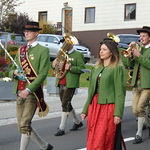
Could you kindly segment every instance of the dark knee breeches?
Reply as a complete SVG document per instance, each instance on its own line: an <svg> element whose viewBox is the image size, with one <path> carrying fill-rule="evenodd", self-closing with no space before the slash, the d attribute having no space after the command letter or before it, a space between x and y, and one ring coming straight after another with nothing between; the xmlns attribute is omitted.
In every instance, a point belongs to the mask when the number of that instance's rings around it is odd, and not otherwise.
<svg viewBox="0 0 150 150"><path fill-rule="evenodd" d="M73 96L75 91L75 88L68 88L64 85L60 85L59 88L59 93L62 106L62 111L65 112L70 112L73 108L71 102Z"/></svg>

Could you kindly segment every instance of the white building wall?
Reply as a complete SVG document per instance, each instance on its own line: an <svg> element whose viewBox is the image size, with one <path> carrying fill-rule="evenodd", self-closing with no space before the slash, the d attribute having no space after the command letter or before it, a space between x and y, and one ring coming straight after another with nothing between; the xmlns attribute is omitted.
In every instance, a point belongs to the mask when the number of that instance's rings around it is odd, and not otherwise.
<svg viewBox="0 0 150 150"><path fill-rule="evenodd" d="M69 8L70 7L72 7L73 13L73 18L72 22L73 24L72 30L75 31L81 31L98 30L117 29L136 28L140 28L144 25L146 25L150 26L150 22L148 16L150 16L149 5L150 7L150 0L67 0ZM62 8L64 8L63 3L67 1L61 0L30 0L25 0L25 3L16 8L16 11L20 11L22 13L24 12L28 13L29 17L36 21L38 20L38 12L43 11L47 11L48 13L48 21L52 23L52 24L56 24L57 22L61 22L62 16ZM124 5L126 4L130 4L132 3L136 3L136 20L128 21L124 21ZM87 7L95 7L96 10L95 15L95 23L91 23L87 24L84 23L85 9Z"/></svg>
<svg viewBox="0 0 150 150"><path fill-rule="evenodd" d="M64 0L24 0L25 2L19 6L15 8L17 9L14 9L18 12L24 13L24 12L28 14L31 19L35 21L38 21L38 12L47 11L48 13L48 21L52 23L52 24L56 24L56 23L61 21L61 11L63 7Z"/></svg>

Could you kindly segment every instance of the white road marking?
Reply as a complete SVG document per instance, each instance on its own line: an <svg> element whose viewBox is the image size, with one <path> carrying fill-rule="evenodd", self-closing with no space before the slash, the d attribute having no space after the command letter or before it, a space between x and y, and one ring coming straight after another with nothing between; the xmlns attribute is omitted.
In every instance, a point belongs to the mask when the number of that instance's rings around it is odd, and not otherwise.
<svg viewBox="0 0 150 150"><path fill-rule="evenodd" d="M134 140L135 137L128 137L130 138L125 138L124 141L126 142Z"/></svg>
<svg viewBox="0 0 150 150"><path fill-rule="evenodd" d="M134 137L128 137L130 138L125 138L124 141L126 142L134 140ZM86 150L86 148L81 148L83 149L77 149L80 150Z"/></svg>

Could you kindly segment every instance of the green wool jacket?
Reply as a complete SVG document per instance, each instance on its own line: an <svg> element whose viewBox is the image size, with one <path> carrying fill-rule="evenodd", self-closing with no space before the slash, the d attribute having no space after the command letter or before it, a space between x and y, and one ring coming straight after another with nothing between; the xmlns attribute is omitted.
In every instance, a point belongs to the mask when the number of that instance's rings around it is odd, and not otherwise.
<svg viewBox="0 0 150 150"><path fill-rule="evenodd" d="M103 71L100 79L98 93L98 103L101 104L109 104L114 103L115 105L114 116L117 116L122 118L124 109L124 105L126 90L126 83L125 70L124 66L118 65L117 67L113 69L106 67ZM92 99L95 93L97 78L100 72L101 72L103 68L102 66L98 69L94 67L93 69L92 69L89 81L88 93L88 97L84 107L82 113L87 114L88 114L88 108L92 101Z"/></svg>
<svg viewBox="0 0 150 150"><path fill-rule="evenodd" d="M71 65L71 70L68 70L66 74L66 87L69 88L77 88L79 87L79 83L80 75L85 72L81 71L81 69L85 69L85 67L84 58L82 53L75 50L70 54L68 54L69 58L73 58L74 59L70 61ZM58 86L59 80L57 77L56 80L55 86Z"/></svg>
<svg viewBox="0 0 150 150"><path fill-rule="evenodd" d="M28 55L29 59L30 62L35 71L38 76L30 85L26 84L26 86L31 92L35 92L38 87L43 83L47 76L50 66L50 62L49 49L45 47L38 44L34 47L29 49ZM14 79L14 87L13 94L16 94L17 92L17 90L18 80ZM9 77L13 78L13 74L14 70L16 70L17 69L15 65L14 64L11 68L11 70L9 74ZM20 65L18 55L19 54L17 54L14 60L20 67Z"/></svg>
<svg viewBox="0 0 150 150"><path fill-rule="evenodd" d="M131 84L133 86L135 86L138 72L138 67L140 70L140 74L141 88L150 88L150 47L148 48L142 48L140 57L133 58L135 59L132 62L130 58L127 59L127 64L129 67L133 67L134 68L133 73Z"/></svg>

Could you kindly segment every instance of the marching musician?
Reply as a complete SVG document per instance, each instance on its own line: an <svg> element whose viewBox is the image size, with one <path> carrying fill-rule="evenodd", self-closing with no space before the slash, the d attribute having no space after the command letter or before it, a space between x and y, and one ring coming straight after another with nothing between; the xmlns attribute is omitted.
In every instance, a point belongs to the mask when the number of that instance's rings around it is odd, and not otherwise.
<svg viewBox="0 0 150 150"><path fill-rule="evenodd" d="M132 110L134 114L138 119L137 124L137 130L135 138L133 142L133 144L137 144L142 142L142 132L145 114L145 110L150 98L150 27L146 26L143 26L141 29L137 30L137 32L140 36L140 40L142 45L140 52L138 48L133 48L132 50L133 58L129 58L127 59L127 63L129 67L133 67L133 74L131 84L132 87L133 85L133 92L132 90L133 95L132 100ZM130 46L131 48L131 46L136 43L131 43Z"/></svg>
<svg viewBox="0 0 150 150"><path fill-rule="evenodd" d="M80 70L85 68L84 58L82 53L77 51L73 48L73 45L71 45L67 50L68 57L72 59L70 62L65 64L65 70L67 70L67 72L64 77L60 79L56 78L56 86L59 87L59 93L62 109L61 123L60 123L58 131L55 134L55 136L61 136L65 134L65 126L68 116L70 116L73 120L74 123L72 129L71 127L70 131L75 131L79 128L83 126L83 124L77 117L74 109L71 103L72 99L76 89L77 88L79 87L79 83L80 75L84 72ZM57 58L53 61L52 67L55 69L56 66L59 62Z"/></svg>
<svg viewBox="0 0 150 150"><path fill-rule="evenodd" d="M39 27L39 23L37 22L28 22L25 27L24 29L24 33L27 41L28 41L27 45L24 46L19 49L17 54L14 60L18 65L19 66L21 66L22 70L14 65L13 65L9 74L11 78L14 78L14 89L13 93L18 95L17 96L16 102L17 112L18 128L21 133L20 150L26 150L28 146L30 139L30 138L36 142L42 150L52 150L53 146L42 139L33 127L31 127L32 119L34 116L37 106L40 107L40 113L44 113L43 110L48 111L48 106L44 103L43 98L44 98L43 93L42 84L45 79L47 76L49 69L49 59L50 61L49 54L49 49L40 45L36 42L36 37L38 36L40 28ZM38 102L36 101L39 100Z"/></svg>

